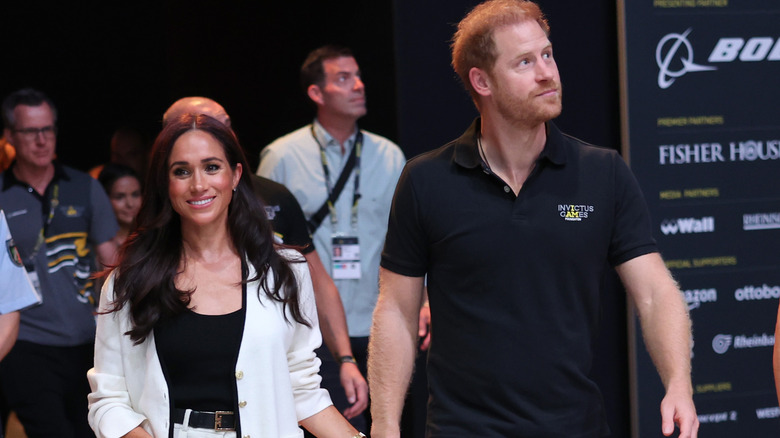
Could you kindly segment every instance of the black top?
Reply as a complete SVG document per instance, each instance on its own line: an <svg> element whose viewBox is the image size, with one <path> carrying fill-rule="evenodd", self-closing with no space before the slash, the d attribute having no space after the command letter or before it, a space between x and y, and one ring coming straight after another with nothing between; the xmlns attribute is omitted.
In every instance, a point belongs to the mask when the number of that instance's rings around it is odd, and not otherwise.
<svg viewBox="0 0 780 438"><path fill-rule="evenodd" d="M297 246L300 252L307 254L315 249L311 236L308 230L306 220L300 205L294 196L284 185L263 177L251 175L254 193L263 201L267 217L271 221L275 236L279 238L285 245Z"/></svg>
<svg viewBox="0 0 780 438"><path fill-rule="evenodd" d="M565 135L549 122L547 141L535 168L517 195L481 161L477 147L478 119L458 140L409 161L400 178L393 203L381 266L408 277L426 275L434 329L427 363L431 395L428 420L431 437L473 436L488 437L598 437L607 432L598 386L589 377L599 311L600 282L607 268L656 250L646 206L635 178L616 151L591 146Z"/></svg>
<svg viewBox="0 0 780 438"><path fill-rule="evenodd" d="M174 408L208 411L226 410L235 411L236 402L235 367L242 337L245 317L245 304L240 310L224 315L204 315L188 310L156 326L154 332L156 347L164 372Z"/></svg>

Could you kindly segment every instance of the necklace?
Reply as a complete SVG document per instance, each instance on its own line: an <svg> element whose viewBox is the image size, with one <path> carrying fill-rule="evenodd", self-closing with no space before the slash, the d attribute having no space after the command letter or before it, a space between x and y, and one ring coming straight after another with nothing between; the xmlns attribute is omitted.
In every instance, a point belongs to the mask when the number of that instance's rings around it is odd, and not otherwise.
<svg viewBox="0 0 780 438"><path fill-rule="evenodd" d="M479 136L477 140L478 144L478 148L481 156L483 160L485 163L487 169L492 171L486 155L484 151L482 143L481 136Z"/></svg>

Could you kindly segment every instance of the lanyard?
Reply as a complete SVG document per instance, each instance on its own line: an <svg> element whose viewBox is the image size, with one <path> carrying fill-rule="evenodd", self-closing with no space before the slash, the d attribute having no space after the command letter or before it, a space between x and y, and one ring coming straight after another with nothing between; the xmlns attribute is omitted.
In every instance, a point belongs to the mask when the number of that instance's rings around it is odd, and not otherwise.
<svg viewBox="0 0 780 438"><path fill-rule="evenodd" d="M49 212L45 223L40 230L36 243L31 253L28 258L29 262L32 264L34 259L43 243L45 240L45 234L53 219L57 208L59 204L58 196L59 194L59 184L54 184L52 192L52 196L49 207Z"/></svg>
<svg viewBox="0 0 780 438"><path fill-rule="evenodd" d="M351 224L354 230L357 228L358 213L358 204L361 196L359 191L360 181L360 165L363 137L362 131L358 130L353 148L351 154L355 154L355 165L354 169L355 173L353 196L353 201L351 211ZM310 127L312 136L320 149L321 162L323 169L325 182L328 196L327 203L330 214L331 224L335 227L338 222L338 218L332 197L332 187L330 181L330 175L325 148L321 143L316 135L314 128L314 123Z"/></svg>

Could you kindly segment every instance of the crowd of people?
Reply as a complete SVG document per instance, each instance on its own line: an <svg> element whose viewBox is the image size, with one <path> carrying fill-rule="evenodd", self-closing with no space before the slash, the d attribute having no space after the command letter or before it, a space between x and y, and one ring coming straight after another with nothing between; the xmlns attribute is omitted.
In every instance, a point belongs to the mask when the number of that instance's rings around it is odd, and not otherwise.
<svg viewBox="0 0 780 438"><path fill-rule="evenodd" d="M325 437L340 438L413 436L401 428L403 408L416 356L426 349L430 389L426 437L609 436L599 390L589 376L598 319L600 281L607 266L614 267L637 306L647 345L667 391L661 404L662 434L696 438L698 426L690 379L690 321L679 290L661 259L650 229L650 219L636 180L617 153L585 144L562 133L551 121L561 113L561 87L545 17L534 2L519 0L489 0L473 9L460 23L453 39L453 66L481 114L458 140L408 161L397 144L357 125L368 109L358 61L348 48L327 45L310 52L300 70L302 88L316 109L313 122L277 139L263 149L258 169L250 169L226 109L209 97L183 96L162 113L162 128L148 153L132 130L118 130L111 143L112 161L85 173L63 164L56 156L57 109L44 92L27 88L8 95L2 105L4 142L0 146L0 204L10 231L9 259L29 280L33 299L16 308L0 306L12 319L1 319L0 391L8 407L16 413L28 437ZM582 221L565 221L558 213L560 205L576 206Z"/></svg>

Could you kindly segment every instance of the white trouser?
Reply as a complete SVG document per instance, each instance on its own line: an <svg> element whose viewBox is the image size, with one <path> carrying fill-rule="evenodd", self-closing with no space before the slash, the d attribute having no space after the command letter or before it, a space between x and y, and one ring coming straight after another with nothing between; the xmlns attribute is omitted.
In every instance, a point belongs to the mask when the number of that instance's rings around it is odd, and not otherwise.
<svg viewBox="0 0 780 438"><path fill-rule="evenodd" d="M173 437L178 438L237 438L236 431L216 431L212 429L195 428L186 426L189 422L189 418L191 413L191 409L186 409L183 421L185 425L179 424L174 424Z"/></svg>

